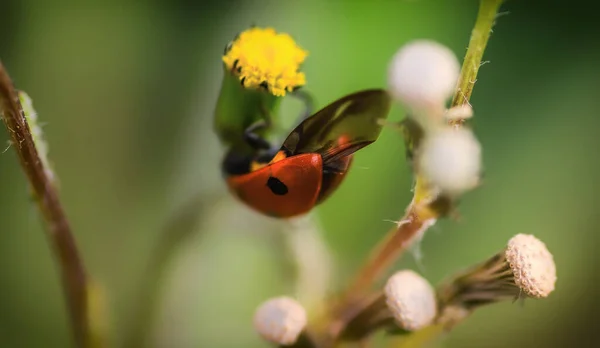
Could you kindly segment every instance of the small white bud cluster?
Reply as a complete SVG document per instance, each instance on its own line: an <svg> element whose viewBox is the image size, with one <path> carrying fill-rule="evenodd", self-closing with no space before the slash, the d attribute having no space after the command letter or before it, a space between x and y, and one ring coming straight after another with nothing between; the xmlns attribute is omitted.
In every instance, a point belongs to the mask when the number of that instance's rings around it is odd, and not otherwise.
<svg viewBox="0 0 600 348"><path fill-rule="evenodd" d="M554 291L557 278L555 262L552 255L544 243L532 235L522 234L517 234L509 240L505 248L487 260L478 264L463 272L456 274L443 285L438 288L438 298L444 313L448 308L456 307L471 311L483 305L518 298L524 296L532 298L546 298ZM446 312L442 317L450 314Z"/></svg>
<svg viewBox="0 0 600 348"><path fill-rule="evenodd" d="M403 46L394 56L389 69L388 83L391 95L407 107L411 117L415 119L423 129L425 135L416 151L416 169L433 187L446 196L454 197L478 186L481 169L481 145L470 130L449 126L448 121L463 120L472 117L472 108L468 104L446 110L445 106L455 89L460 69L459 63L452 51L439 43L427 40L417 40Z"/></svg>
<svg viewBox="0 0 600 348"><path fill-rule="evenodd" d="M387 306L394 318L397 324L403 329L409 331L418 330L431 324L437 315L437 305L435 292L429 282L416 273L410 270L404 270L396 273L388 280L384 290Z"/></svg>
<svg viewBox="0 0 600 348"><path fill-rule="evenodd" d="M257 308L254 317L254 326L258 333L267 341L286 346L293 345L297 341L307 324L307 317L306 312L302 305L292 298L283 296L270 299L266 301Z"/></svg>
<svg viewBox="0 0 600 348"><path fill-rule="evenodd" d="M481 171L481 147L478 141L470 130L462 128L456 128L448 126L429 131L420 147L417 159L417 167L419 171L430 183L438 188L442 193L454 197L474 188L478 185Z"/></svg>
<svg viewBox="0 0 600 348"><path fill-rule="evenodd" d="M452 95L457 81L460 69L459 63L452 51L443 45L429 40L416 40L405 45L395 54L389 67L388 83L391 95L397 100L406 106L416 119L422 123L429 123L426 119L430 117L440 118L443 113L447 99Z"/></svg>
<svg viewBox="0 0 600 348"><path fill-rule="evenodd" d="M509 240L505 253L506 261L509 264L513 274L515 284L525 292L528 296L536 298L546 298L554 289L557 278L556 273L556 269L553 257L543 242L532 235L518 234Z"/></svg>

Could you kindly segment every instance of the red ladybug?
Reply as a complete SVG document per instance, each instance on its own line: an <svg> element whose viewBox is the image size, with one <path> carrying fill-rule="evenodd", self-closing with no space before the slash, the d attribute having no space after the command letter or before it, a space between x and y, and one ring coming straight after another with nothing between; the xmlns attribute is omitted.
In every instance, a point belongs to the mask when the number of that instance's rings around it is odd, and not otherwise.
<svg viewBox="0 0 600 348"><path fill-rule="evenodd" d="M387 92L381 89L372 89L354 93L337 100L303 121L293 130L277 150L260 153L259 148L265 149L269 144L252 133L247 134L248 143L257 148L257 152L249 155L230 150L222 164L228 187L238 198L249 206L262 213L272 217L287 218L306 213L316 205L324 201L340 185L348 171L356 151L374 142L378 137L382 128L378 120L386 118L390 108L391 100Z"/></svg>

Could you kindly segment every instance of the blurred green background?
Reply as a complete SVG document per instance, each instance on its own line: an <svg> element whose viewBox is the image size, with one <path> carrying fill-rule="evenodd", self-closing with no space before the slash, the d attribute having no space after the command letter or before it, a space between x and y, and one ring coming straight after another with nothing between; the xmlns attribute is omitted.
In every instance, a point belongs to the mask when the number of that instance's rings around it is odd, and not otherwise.
<svg viewBox="0 0 600 348"><path fill-rule="evenodd" d="M223 150L212 131L212 113L222 77L221 54L230 38L253 23L290 33L310 53L304 69L319 106L361 88L385 87L387 64L397 49L409 40L426 37L446 44L462 59L477 10L477 1L184 1L76 1L2 0L0 7L0 56L18 87L30 93L44 126L64 203L88 269L108 291L113 342L120 346L131 325L132 313L153 245L157 242L162 222L182 203L199 191L208 203L196 233L184 242L161 280L162 296L150 339L151 347L265 347L253 331L251 317L256 306L271 295L292 294L289 263L281 253L281 225L251 212L228 195L218 169ZM494 30L472 99L475 111L474 128L484 147L485 185L461 200L461 222L443 220L424 237L420 263L408 252L395 268L414 268L435 284L452 272L494 254L516 233L532 233L544 241L556 257L558 277L557 289L547 300L497 304L480 310L439 343L444 347L583 347L599 345L596 320L600 287L598 253L600 220L598 194L600 131L600 44L594 11L573 2L508 1ZM69 347L71 340L57 270L13 148L0 155L0 347ZM410 198L411 176L405 160L401 137L387 129L378 142L358 154L353 169L338 192L315 211L335 270L330 292L344 285L372 247L401 215ZM404 112L396 106L390 118L398 121ZM0 132L0 143L7 144L7 132Z"/></svg>

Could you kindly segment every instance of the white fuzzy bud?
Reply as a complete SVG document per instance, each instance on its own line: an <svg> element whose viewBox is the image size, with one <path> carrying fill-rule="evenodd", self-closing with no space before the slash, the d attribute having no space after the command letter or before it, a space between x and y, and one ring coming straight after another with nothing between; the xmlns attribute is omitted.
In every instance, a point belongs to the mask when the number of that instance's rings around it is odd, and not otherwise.
<svg viewBox="0 0 600 348"><path fill-rule="evenodd" d="M445 103L452 94L455 88L460 70L459 62L453 52L445 46L431 40L417 40L403 46L394 56L389 67L388 76L388 83L391 95L414 112L429 115L443 112Z"/></svg>
<svg viewBox="0 0 600 348"><path fill-rule="evenodd" d="M426 135L418 154L418 170L428 181L443 193L451 196L455 196L474 188L479 182L481 167L481 147L478 141L471 131L467 129L447 126L432 131Z"/></svg>
<svg viewBox="0 0 600 348"><path fill-rule="evenodd" d="M281 345L291 345L295 343L307 324L307 316L304 308L296 301L288 297L276 297L268 300L259 306L256 311L254 317L254 326L258 333L266 340Z"/></svg>
<svg viewBox="0 0 600 348"><path fill-rule="evenodd" d="M418 330L431 324L437 315L437 307L435 291L429 282L416 273L410 270L404 270L396 273L388 280L384 290L387 305L395 319L396 323L402 328L409 331Z"/></svg>
<svg viewBox="0 0 600 348"><path fill-rule="evenodd" d="M509 264L514 276L515 283L529 296L537 298L546 298L554 289L557 278L556 273L556 269L552 254L548 250L544 243L532 235L518 234L509 240L505 253L506 260Z"/></svg>

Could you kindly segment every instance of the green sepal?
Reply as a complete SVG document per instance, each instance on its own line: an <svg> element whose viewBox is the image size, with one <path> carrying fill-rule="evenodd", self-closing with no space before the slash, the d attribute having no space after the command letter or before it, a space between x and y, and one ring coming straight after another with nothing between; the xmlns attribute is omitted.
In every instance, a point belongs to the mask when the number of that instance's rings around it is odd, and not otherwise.
<svg viewBox="0 0 600 348"><path fill-rule="evenodd" d="M260 120L264 120L271 126L256 133L266 138L270 136L269 131L275 129L279 121L278 114L281 98L277 97L262 89L252 89L243 87L239 78L225 68L220 92L215 111L214 128L221 141L225 146L243 151L248 150L248 146L244 141L244 131L251 125Z"/></svg>

